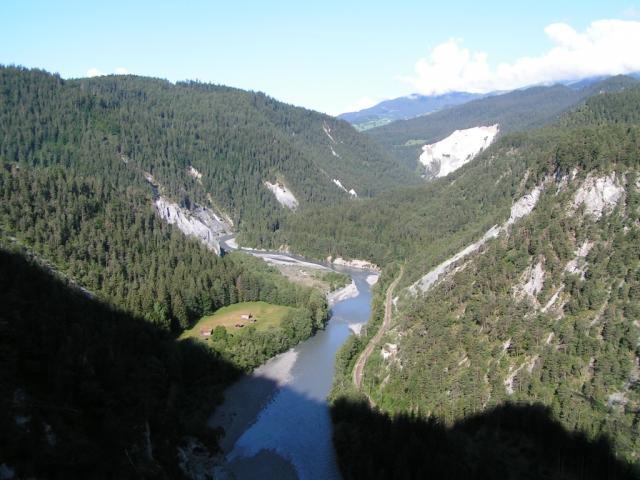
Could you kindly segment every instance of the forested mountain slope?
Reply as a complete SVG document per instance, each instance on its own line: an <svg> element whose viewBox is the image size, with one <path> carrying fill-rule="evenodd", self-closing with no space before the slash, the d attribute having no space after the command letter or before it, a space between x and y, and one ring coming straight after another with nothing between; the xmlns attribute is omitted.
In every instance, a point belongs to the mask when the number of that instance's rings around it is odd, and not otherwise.
<svg viewBox="0 0 640 480"><path fill-rule="evenodd" d="M368 134L392 152L410 168L415 168L417 159L420 154L422 145L434 143L448 136L455 130L498 124L502 134L539 127L556 119L564 112L589 97L604 92L616 91L638 83L634 78L623 76L616 76L597 82L587 84L581 88L572 88L562 85L556 85L548 87L534 87L476 100L440 111L427 116L393 122L387 125L367 131Z"/></svg>
<svg viewBox="0 0 640 480"><path fill-rule="evenodd" d="M261 95L197 84L172 85L167 82L133 77L67 81L40 71L2 67L0 74L0 287L1 374L0 464L16 471L19 477L100 478L179 477L180 447L192 443L185 435L197 435L215 448L211 432L205 432L205 421L229 382L322 328L328 317L327 301L322 291L294 284L262 261L241 253L219 256L163 219L158 203L195 214L205 208L230 217L249 234L278 223L280 216L295 215L281 206L262 182L279 181L296 190L302 211L313 201L329 204L351 197L332 182L311 181L333 165L330 143L343 160L332 172L346 174L366 165L369 175L388 160L366 150L372 147L345 123L278 103ZM288 312L277 324L261 328L253 326L225 335L218 330L210 342L175 339L198 319L232 303L266 301ZM394 181L392 174L363 188L362 196L384 188Z"/></svg>
<svg viewBox="0 0 640 480"><path fill-rule="evenodd" d="M314 112L280 103L260 93L252 93L226 87L190 82L174 84L161 80L130 76L117 76L67 81L42 71L3 67L0 71L0 124L3 134L0 150L0 162L39 168L58 165L79 174L107 178L116 184L144 188L143 172L147 172L164 188L167 195L185 206L193 202L212 207L231 217L250 240L259 241L261 233L270 231L287 213L264 183L280 184L293 193L303 209L311 204L333 204L350 196L332 180L338 180L347 190L354 189L360 197L367 197L390 187L416 181L412 173L401 167L366 137L357 133L348 123Z"/></svg>
<svg viewBox="0 0 640 480"><path fill-rule="evenodd" d="M305 216L287 219L276 234L274 244L288 244L295 250L319 257L329 255L368 259L380 266L411 257L412 261L407 267L407 278L415 278L422 271L438 263L479 237L489 228L507 216L512 199L536 182L533 177L522 185L522 179L529 165L537 161L541 151L551 147L555 133L551 130L543 134L514 134L503 137L473 161L462 167L449 177L436 179L423 185L394 190L367 201L347 204L340 209L319 207L308 211Z"/></svg>
<svg viewBox="0 0 640 480"><path fill-rule="evenodd" d="M181 331L202 315L239 300L260 299L259 289L245 288L241 279L254 278L258 264L218 257L162 220L173 207L189 214L208 208L205 214L231 218L235 228L257 243L288 216L301 215L312 204L348 203L352 197L332 181L339 178L343 185L356 187L361 198L392 186L412 181L412 175L404 171L346 123L311 111L285 105L265 96L224 87L191 83L174 84L149 78L122 76L67 81L42 71L5 67L0 69L0 228L2 244L20 245L102 299L126 311L145 318L165 330ZM300 205L295 213L280 204L264 182L280 183L294 193ZM313 301L310 315L321 319L324 301ZM275 277L253 282L273 288ZM241 362L247 367L255 360Z"/></svg>
<svg viewBox="0 0 640 480"><path fill-rule="evenodd" d="M421 271L426 271L481 237L490 227L506 220L513 202L531 190L550 167L543 163L551 156L589 154L608 148L620 149L612 139L625 138L626 132L615 130L615 124L636 122L635 100L638 90L634 88L616 95L600 95L589 98L585 106L578 107L551 126L524 132L504 135L473 161L465 165L448 177L436 179L424 185L395 190L365 202L349 204L339 209L319 207L311 210L303 217L287 219L276 234L274 243L290 245L294 249L319 257L327 254L368 259L381 266L397 260L413 259L407 266L406 281L415 280Z"/></svg>
<svg viewBox="0 0 640 480"><path fill-rule="evenodd" d="M414 414L449 426L508 402L546 405L552 418L568 430L582 432L595 443L602 434L611 440L616 456L638 467L640 444L640 227L640 89L634 88L618 93L598 95L552 126L524 134L504 136L500 142L447 181L448 188L437 184L424 190L454 188L473 172L477 181L460 191L460 206L470 207L474 202L499 198L496 216L481 209L486 229L456 248L450 260L442 263L446 247L427 245L418 237L405 255L402 251L396 257L406 263L409 274L397 299L392 326L365 368L363 388L384 412ZM417 277L415 253L421 246L437 259ZM503 173L490 182L476 176L479 167L490 170L499 164ZM359 348L356 340L343 350L342 364L348 366ZM440 211L438 231L445 235L451 210ZM347 435L359 425L342 419L342 432ZM560 472L547 472L542 478L561 478ZM512 440L526 449L527 440L523 437Z"/></svg>

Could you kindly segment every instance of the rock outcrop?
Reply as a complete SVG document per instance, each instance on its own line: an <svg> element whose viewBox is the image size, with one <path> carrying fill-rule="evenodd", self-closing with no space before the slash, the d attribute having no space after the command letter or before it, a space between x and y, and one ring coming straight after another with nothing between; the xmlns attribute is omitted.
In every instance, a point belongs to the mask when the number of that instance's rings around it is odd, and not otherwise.
<svg viewBox="0 0 640 480"><path fill-rule="evenodd" d="M282 206L287 208L291 210L295 210L298 206L299 202L291 191L287 189L285 185L279 182L273 183L268 182L270 181L265 181L264 184L274 195L276 199Z"/></svg>
<svg viewBox="0 0 640 480"><path fill-rule="evenodd" d="M499 124L489 126L481 126L455 131L450 135L437 143L424 145L422 148L423 152L419 158L419 162L425 166L428 176L443 177L456 170L471 160L479 153L491 144L499 131Z"/></svg>
<svg viewBox="0 0 640 480"><path fill-rule="evenodd" d="M175 226L186 235L196 238L210 249L219 255L220 251L219 239L223 236L232 232L230 225L208 208L197 206L191 210L183 208L161 196L159 196L154 203L159 216L168 223Z"/></svg>
<svg viewBox="0 0 640 480"><path fill-rule="evenodd" d="M614 173L607 176L598 177L590 175L579 188L575 195L573 203L574 209L584 204L585 214L598 220L604 213L610 213L624 195L624 188L618 181Z"/></svg>

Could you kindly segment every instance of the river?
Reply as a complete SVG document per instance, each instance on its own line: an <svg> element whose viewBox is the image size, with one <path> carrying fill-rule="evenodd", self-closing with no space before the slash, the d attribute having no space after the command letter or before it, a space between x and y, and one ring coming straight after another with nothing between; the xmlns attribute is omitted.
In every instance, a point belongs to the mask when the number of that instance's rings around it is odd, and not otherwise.
<svg viewBox="0 0 640 480"><path fill-rule="evenodd" d="M358 295L335 303L332 307L332 314L325 329L290 350L271 359L254 371L252 375L245 377L227 389L224 403L216 409L209 422L210 426L224 428L225 434L220 442L227 461L219 473L229 473L239 479L270 478L339 479L340 475L332 442L332 426L326 399L333 382L336 352L351 334L369 320L371 309L371 287L366 279L372 272L342 267L331 267L351 276L358 290ZM270 253L290 262L308 261L300 257Z"/></svg>

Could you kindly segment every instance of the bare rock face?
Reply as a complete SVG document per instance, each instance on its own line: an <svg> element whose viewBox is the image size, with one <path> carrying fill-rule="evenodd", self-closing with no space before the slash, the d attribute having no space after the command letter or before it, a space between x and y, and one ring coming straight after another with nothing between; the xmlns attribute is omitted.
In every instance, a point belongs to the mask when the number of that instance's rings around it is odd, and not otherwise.
<svg viewBox="0 0 640 480"><path fill-rule="evenodd" d="M409 287L408 292L413 295L421 293L425 293L430 290L433 285L443 276L453 269L457 262L467 256L476 252L489 240L498 237L502 229L501 227L496 225L487 231L482 238L466 247L454 255L437 266Z"/></svg>
<svg viewBox="0 0 640 480"><path fill-rule="evenodd" d="M584 205L586 215L598 219L604 214L612 211L624 194L624 188L618 181L614 173L607 176L597 177L590 175L579 188L574 196L573 209L577 209L580 205Z"/></svg>
<svg viewBox="0 0 640 480"><path fill-rule="evenodd" d="M479 153L491 144L499 131L499 124L489 126L481 126L455 131L445 139L433 144L427 144L422 147L423 151L419 158L419 162L424 165L428 172L435 177L443 177L456 170L471 160Z"/></svg>
<svg viewBox="0 0 640 480"><path fill-rule="evenodd" d="M219 241L222 236L232 232L230 225L211 210L205 207L197 206L192 210L182 208L178 204L171 202L163 197L159 196L155 201L155 207L160 217L168 223L175 226L186 235L194 237L217 254L220 255L220 248Z"/></svg>
<svg viewBox="0 0 640 480"><path fill-rule="evenodd" d="M198 181L201 181L203 174L200 172L192 166L189 166L187 169L187 174Z"/></svg>
<svg viewBox="0 0 640 480"><path fill-rule="evenodd" d="M540 185L535 187L532 191L519 199L512 205L510 218L500 225L496 225L490 228L480 239L466 247L454 255L437 266L409 287L408 292L412 295L416 295L421 293L425 293L445 275L453 270L457 263L464 258L479 251L488 241L497 237L519 219L525 217L531 213L535 207L544 186Z"/></svg>
<svg viewBox="0 0 640 480"><path fill-rule="evenodd" d="M295 210L298 206L299 202L291 191L287 189L285 185L279 182L273 183L268 182L270 181L265 181L264 184L274 195L276 199L282 206L287 208L291 210Z"/></svg>
<svg viewBox="0 0 640 480"><path fill-rule="evenodd" d="M579 275L584 281L585 275L586 263L585 258L588 254L593 246L593 242L587 240L575 251L575 255L574 259L570 260L565 267L565 271L574 274Z"/></svg>
<svg viewBox="0 0 640 480"><path fill-rule="evenodd" d="M512 207L510 217L507 223L512 225L517 220L530 214L535 207L539 199L542 188L541 186L536 186L531 192L525 195L515 202Z"/></svg>
<svg viewBox="0 0 640 480"><path fill-rule="evenodd" d="M344 186L339 179L332 179L332 182L339 188L353 197L358 197L357 193L353 188L349 190L345 187Z"/></svg>
<svg viewBox="0 0 640 480"><path fill-rule="evenodd" d="M330 125L325 122L323 122L323 130L331 142L331 143L335 144L337 143L335 139L332 135L332 131Z"/></svg>
<svg viewBox="0 0 640 480"><path fill-rule="evenodd" d="M528 298L536 305L538 305L537 296L542 290L544 282L545 273L542 262L538 262L535 266L531 266L526 269L521 278L521 284L514 286L514 296L519 299Z"/></svg>

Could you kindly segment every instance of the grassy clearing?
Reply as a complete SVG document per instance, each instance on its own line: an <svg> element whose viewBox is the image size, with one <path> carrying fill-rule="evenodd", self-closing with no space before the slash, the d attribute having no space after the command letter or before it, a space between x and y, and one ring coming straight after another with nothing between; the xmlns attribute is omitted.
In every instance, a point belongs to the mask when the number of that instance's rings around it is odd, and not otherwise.
<svg viewBox="0 0 640 480"><path fill-rule="evenodd" d="M221 308L212 315L203 317L190 329L183 332L180 338L201 338L201 330L215 329L218 325L226 328L228 333L234 334L242 332L244 328L240 328L235 325L252 325L258 330L266 330L270 328L278 326L288 313L296 309L290 307L270 304L266 302L261 301L257 302L244 302ZM251 314L255 322L241 317L244 314Z"/></svg>

